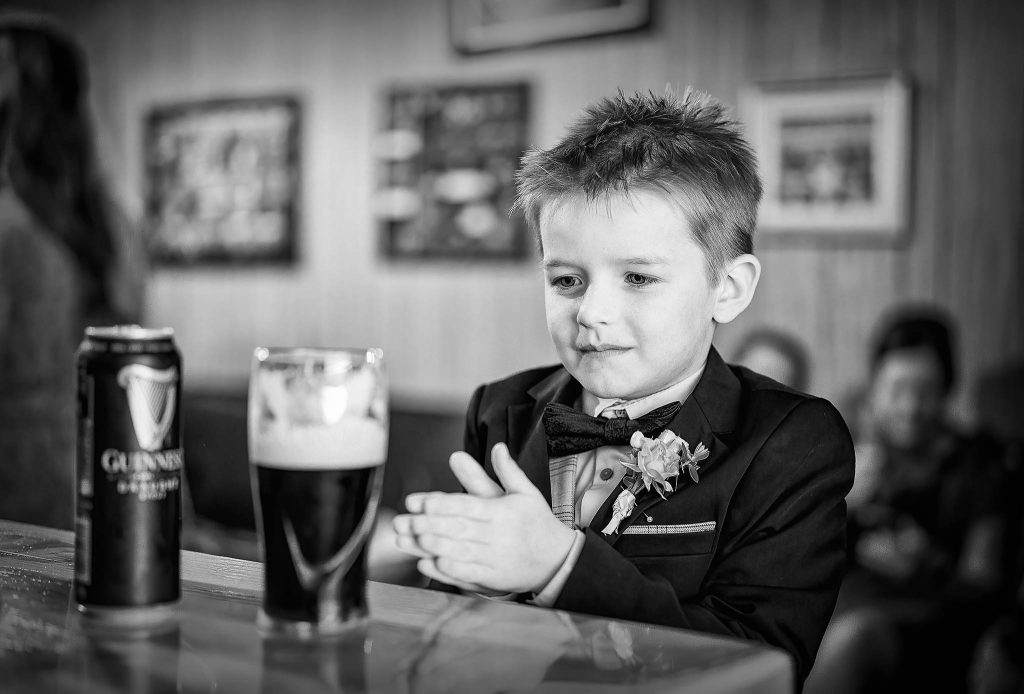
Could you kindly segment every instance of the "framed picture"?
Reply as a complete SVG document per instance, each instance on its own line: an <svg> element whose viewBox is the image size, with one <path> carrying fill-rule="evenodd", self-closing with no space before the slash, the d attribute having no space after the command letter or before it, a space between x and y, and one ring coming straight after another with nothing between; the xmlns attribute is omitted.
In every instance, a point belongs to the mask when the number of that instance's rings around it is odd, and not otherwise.
<svg viewBox="0 0 1024 694"><path fill-rule="evenodd" d="M172 265L284 263L295 260L299 189L299 104L296 98L283 96L212 100L156 107L148 114L145 130L144 153L148 184L145 204L151 225L151 256L155 263Z"/></svg>
<svg viewBox="0 0 1024 694"><path fill-rule="evenodd" d="M829 237L895 239L907 229L910 149L910 89L897 75L810 81L762 82L740 91L739 110L759 159L765 188L759 215L759 225L766 237L807 233Z"/></svg>
<svg viewBox="0 0 1024 694"><path fill-rule="evenodd" d="M394 86L386 92L384 123L374 145L379 180L372 205L378 222L381 250L386 257L394 259L518 259L526 257L529 248L523 216L508 216L514 197L513 177L526 146L529 109L529 86L525 83L475 84Z"/></svg>
<svg viewBox="0 0 1024 694"><path fill-rule="evenodd" d="M462 52L475 53L640 29L648 25L651 17L650 0L449 0L450 32L453 46Z"/></svg>

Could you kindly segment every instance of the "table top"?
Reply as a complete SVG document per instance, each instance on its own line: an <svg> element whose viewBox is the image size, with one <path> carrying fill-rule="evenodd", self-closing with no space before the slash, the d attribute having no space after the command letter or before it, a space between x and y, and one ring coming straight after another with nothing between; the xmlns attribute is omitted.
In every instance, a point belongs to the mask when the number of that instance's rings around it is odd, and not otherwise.
<svg viewBox="0 0 1024 694"><path fill-rule="evenodd" d="M258 563L185 551L182 555L182 600L172 627L158 634L138 635L99 630L77 612L72 586L74 537L68 532L0 520L0 692L25 692L372 692L423 693L531 691L544 692L755 692L769 694L793 691L790 659L785 653L750 642L687 631L373 582L367 587L371 618L339 638L303 642L262 637L255 624L262 588L262 566Z"/></svg>

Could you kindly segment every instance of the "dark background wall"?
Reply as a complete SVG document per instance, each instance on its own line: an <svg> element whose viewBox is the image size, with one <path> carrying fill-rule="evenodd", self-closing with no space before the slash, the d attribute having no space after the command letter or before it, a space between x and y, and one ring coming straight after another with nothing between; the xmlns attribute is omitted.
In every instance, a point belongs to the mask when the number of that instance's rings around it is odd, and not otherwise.
<svg viewBox="0 0 1024 694"><path fill-rule="evenodd" d="M378 257L370 199L376 181L370 143L381 126L383 89L393 83L528 79L533 85L532 143L550 145L582 104L614 91L694 84L735 105L740 88L757 78L825 78L863 72L902 72L913 86L911 229L895 246L804 240L761 243L765 274L756 300L740 321L721 330L717 342L727 357L744 331L760 324L785 325L808 343L814 356L812 390L835 399L864 376L864 343L880 312L898 301L922 298L948 306L960 321L966 379L956 401L967 418L973 411L973 382L980 373L1024 354L1021 193L1024 186L1024 4L1011 0L655 0L653 26L648 31L472 56L460 55L449 46L447 4L442 0L92 0L34 0L30 5L48 10L80 36L92 60L94 99L108 172L130 211L139 213L144 186L141 150L143 116L155 104L225 95L295 92L304 102L301 263L287 270L156 269L147 300L148 321L176 327L192 386L242 389L252 347L259 343L379 344L387 351L395 397L413 407L459 411L476 383L553 358L546 333L536 264L389 264Z"/></svg>

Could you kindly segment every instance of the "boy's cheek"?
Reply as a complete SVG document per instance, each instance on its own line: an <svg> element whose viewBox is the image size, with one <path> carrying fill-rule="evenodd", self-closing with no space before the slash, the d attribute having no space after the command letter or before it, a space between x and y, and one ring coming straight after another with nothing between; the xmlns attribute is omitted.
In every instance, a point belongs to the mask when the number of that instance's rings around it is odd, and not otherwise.
<svg viewBox="0 0 1024 694"><path fill-rule="evenodd" d="M548 332L554 340L564 340L570 329L575 323L575 319L567 316L564 311L548 309L545 312L548 323Z"/></svg>
<svg viewBox="0 0 1024 694"><path fill-rule="evenodd" d="M556 347L561 351L563 348L568 349L574 349L576 336L578 331L578 327L574 316L558 315L547 314L547 325L549 333Z"/></svg>
<svg viewBox="0 0 1024 694"><path fill-rule="evenodd" d="M577 371L583 368L583 361L582 356L575 346L576 335L575 330L572 335L567 335L564 331L560 334L552 332L551 336L555 350L560 362L569 370L572 375L577 376Z"/></svg>

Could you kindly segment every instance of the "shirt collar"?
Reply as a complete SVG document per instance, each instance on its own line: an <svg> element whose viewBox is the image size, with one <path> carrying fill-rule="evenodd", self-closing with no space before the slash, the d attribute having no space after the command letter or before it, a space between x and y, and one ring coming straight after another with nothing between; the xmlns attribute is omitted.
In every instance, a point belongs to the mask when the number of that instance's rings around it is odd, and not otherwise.
<svg viewBox="0 0 1024 694"><path fill-rule="evenodd" d="M697 371L681 381L666 388L646 396L632 400L599 398L584 389L582 393L580 402L582 411L593 416L597 416L605 409L610 406L624 407L629 418L634 419L644 415L661 406L675 402L683 402L690 396L703 373L706 366L706 361Z"/></svg>

